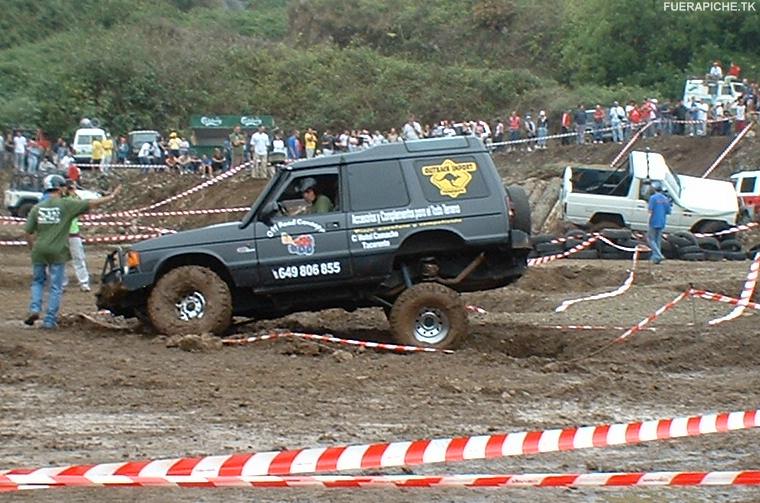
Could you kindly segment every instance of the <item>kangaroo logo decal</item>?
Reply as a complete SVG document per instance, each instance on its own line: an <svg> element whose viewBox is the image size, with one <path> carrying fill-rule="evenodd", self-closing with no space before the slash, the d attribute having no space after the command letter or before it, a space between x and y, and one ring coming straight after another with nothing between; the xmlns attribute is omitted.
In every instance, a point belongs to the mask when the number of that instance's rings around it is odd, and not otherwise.
<svg viewBox="0 0 760 503"><path fill-rule="evenodd" d="M457 162L447 159L441 164L422 167L422 173L429 178L431 183L439 190L441 195L455 198L467 192L467 188L472 179L471 173L477 170L477 164L474 162Z"/></svg>

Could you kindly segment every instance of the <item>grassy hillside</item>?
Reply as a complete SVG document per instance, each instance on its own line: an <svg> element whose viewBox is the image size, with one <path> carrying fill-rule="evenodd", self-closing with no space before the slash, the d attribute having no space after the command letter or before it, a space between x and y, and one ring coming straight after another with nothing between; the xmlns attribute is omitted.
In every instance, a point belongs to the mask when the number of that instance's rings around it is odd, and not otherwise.
<svg viewBox="0 0 760 503"><path fill-rule="evenodd" d="M0 124L43 125L51 134L70 133L82 116L96 117L114 132L140 127L161 129L186 127L190 114L249 112L274 115L283 126L349 127L358 126L382 128L399 125L410 111L432 120L444 118L494 117L512 108L560 110L581 101L609 103L612 99L678 96L685 74L702 72L711 58L736 58L749 73L757 72L758 56L745 54L760 31L748 18L729 15L704 17L667 15L650 0L440 0L434 3L423 0L108 0L53 0L33 3L7 0L0 28Z"/></svg>

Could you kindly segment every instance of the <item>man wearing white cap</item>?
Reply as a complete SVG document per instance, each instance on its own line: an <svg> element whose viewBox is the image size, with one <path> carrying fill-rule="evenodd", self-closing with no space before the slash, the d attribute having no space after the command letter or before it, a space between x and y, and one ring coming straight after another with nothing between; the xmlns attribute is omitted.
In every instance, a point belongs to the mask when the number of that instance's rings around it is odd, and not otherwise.
<svg viewBox="0 0 760 503"><path fill-rule="evenodd" d="M612 106L609 111L610 122L612 129L612 137L614 142L623 143L623 123L626 117L625 110L620 106L618 101L614 101Z"/></svg>

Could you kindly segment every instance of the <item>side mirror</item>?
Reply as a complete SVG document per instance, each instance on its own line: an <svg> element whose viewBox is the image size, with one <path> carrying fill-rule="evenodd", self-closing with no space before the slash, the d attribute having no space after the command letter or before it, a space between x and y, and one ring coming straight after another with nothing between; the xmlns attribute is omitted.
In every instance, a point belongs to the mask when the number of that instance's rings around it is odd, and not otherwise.
<svg viewBox="0 0 760 503"><path fill-rule="evenodd" d="M278 213L279 209L278 205L276 201L269 201L261 210L260 215L261 221L270 226L272 222L272 217Z"/></svg>

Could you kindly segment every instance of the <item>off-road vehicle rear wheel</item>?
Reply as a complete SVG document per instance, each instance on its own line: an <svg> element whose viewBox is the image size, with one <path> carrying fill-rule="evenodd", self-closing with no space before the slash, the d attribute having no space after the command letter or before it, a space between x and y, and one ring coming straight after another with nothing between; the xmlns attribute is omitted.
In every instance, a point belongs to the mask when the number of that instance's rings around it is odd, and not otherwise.
<svg viewBox="0 0 760 503"><path fill-rule="evenodd" d="M435 283L421 283L412 286L398 296L391 310L389 320L394 339L400 344L447 349L455 346L466 336L468 329L468 320L464 305L458 293L448 287Z"/></svg>
<svg viewBox="0 0 760 503"><path fill-rule="evenodd" d="M148 301L148 314L151 322L158 332L169 335L212 333L222 335L231 324L232 299L229 287L217 274L207 268L199 266L183 266L172 270L160 278L150 295Z"/></svg>

